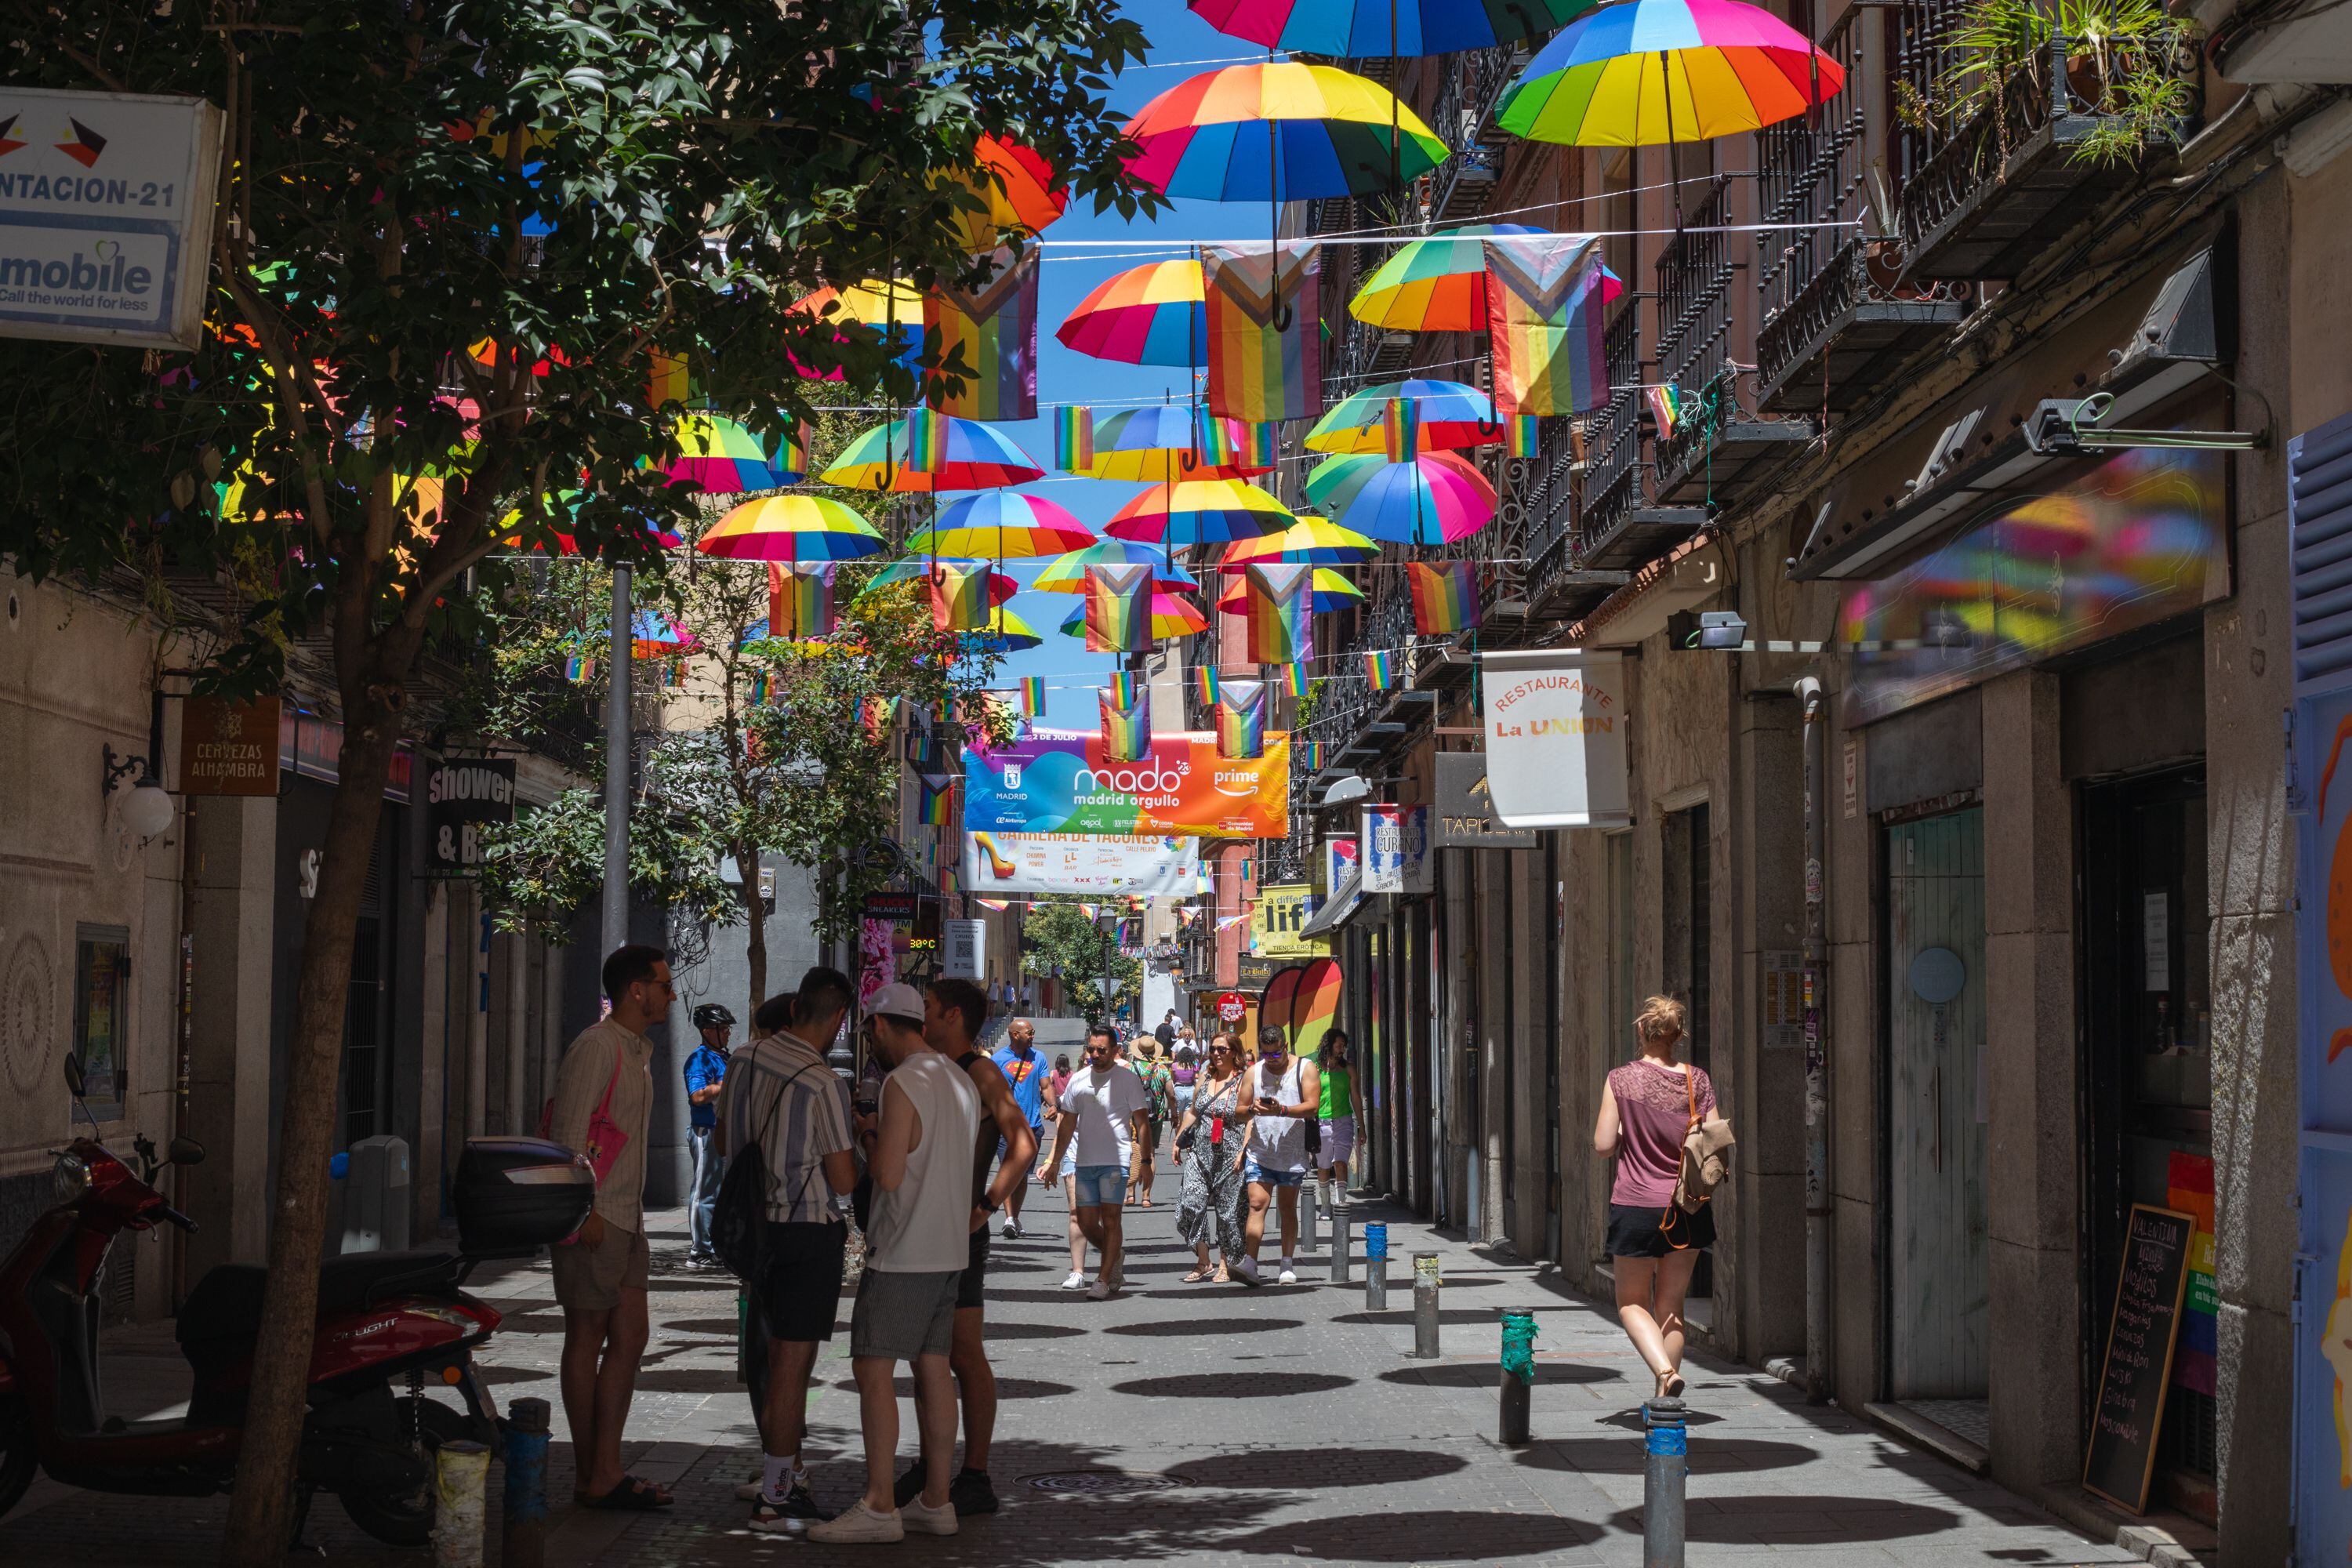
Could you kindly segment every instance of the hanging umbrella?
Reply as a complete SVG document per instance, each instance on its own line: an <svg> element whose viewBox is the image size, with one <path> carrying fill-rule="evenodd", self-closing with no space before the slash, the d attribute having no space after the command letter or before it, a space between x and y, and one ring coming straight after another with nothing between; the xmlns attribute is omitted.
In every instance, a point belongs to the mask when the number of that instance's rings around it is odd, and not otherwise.
<svg viewBox="0 0 2352 1568"><path fill-rule="evenodd" d="M1428 237L1407 241L1372 273L1349 304L1350 315L1377 326L1406 331L1487 331L1489 320L1485 239L1490 237L1548 235L1550 231L1524 225L1498 224L1461 226ZM1622 281L1604 268L1603 301L1612 300L1622 292Z"/></svg>
<svg viewBox="0 0 2352 1568"><path fill-rule="evenodd" d="M677 626L656 610L638 609L633 614L631 629L634 657L644 658L666 658L700 647L691 634Z"/></svg>
<svg viewBox="0 0 2352 1568"><path fill-rule="evenodd" d="M1743 0L1622 0L1574 20L1540 50L1497 100L1495 120L1507 132L1535 141L1586 146L1671 145L1748 132L1804 112L1842 89L1843 68L1784 22Z"/></svg>
<svg viewBox="0 0 2352 1568"><path fill-rule="evenodd" d="M910 553L985 558L994 560L1058 555L1095 542L1095 533L1060 505L1045 498L1003 491L993 491L960 499L947 507L933 526L911 535L906 545Z"/></svg>
<svg viewBox="0 0 2352 1568"><path fill-rule="evenodd" d="M1385 423L1391 402L1412 401L1419 414L1419 446L1423 449L1459 449L1500 441L1505 434L1487 395L1462 383L1440 380L1408 379L1363 388L1328 411L1303 441L1308 450L1331 453L1385 452Z"/></svg>
<svg viewBox="0 0 2352 1568"><path fill-rule="evenodd" d="M1095 431L1095 464L1085 471L1087 477L1102 479L1161 483L1188 479L1242 479L1271 471L1264 466L1207 462L1200 452L1200 439L1207 432L1196 425L1196 419L1213 419L1230 451L1239 454L1244 447L1245 432L1240 420L1196 414L1192 406L1160 405L1121 410L1097 421Z"/></svg>
<svg viewBox="0 0 2352 1568"><path fill-rule="evenodd" d="M1269 493L1239 479L1184 480L1148 489L1120 509L1105 529L1107 534L1125 539L1177 545L1225 542L1234 539L1255 537L1287 527L1295 516Z"/></svg>
<svg viewBox="0 0 2352 1568"><path fill-rule="evenodd" d="M860 601L880 589L912 583L928 583L934 563L969 567L982 564L980 560L937 557L910 556L889 563L874 574L856 596ZM1008 602L1019 589L1016 580L1004 573L992 572L989 578L989 595L992 605L1001 605Z"/></svg>
<svg viewBox="0 0 2352 1568"><path fill-rule="evenodd" d="M582 554L574 531L555 529L541 536L547 542L525 539L529 525L520 508L510 510L499 523L501 545L510 549L548 548L560 556L577 556ZM586 492L576 489L560 489L548 496L551 516L558 511L567 519L574 516L588 498ZM678 534L658 528L648 521L644 523L650 545L663 549L676 548L684 542Z"/></svg>
<svg viewBox="0 0 2352 1568"><path fill-rule="evenodd" d="M1175 595L1155 592L1152 596L1150 637L1155 641L1191 636L1203 630L1207 624L1206 616L1188 600ZM1059 629L1065 636L1085 636L1086 605L1081 602L1061 624Z"/></svg>
<svg viewBox="0 0 2352 1568"><path fill-rule="evenodd" d="M877 279L869 279L845 288L824 287L794 302L793 310L814 316L829 315L875 328L912 325L919 331L923 319L923 295L908 283L886 283Z"/></svg>
<svg viewBox="0 0 2352 1568"><path fill-rule="evenodd" d="M984 489L1022 483L1044 477L1044 471L1012 440L987 424L940 416L947 427L945 458L936 469L929 470L908 464L907 420L895 419L860 433L820 478L826 483L848 489L909 493Z"/></svg>
<svg viewBox="0 0 2352 1568"><path fill-rule="evenodd" d="M961 645L967 653L1003 653L1035 647L1042 644L1044 638L1026 620L1008 608L1000 606L992 610L985 628L961 634Z"/></svg>
<svg viewBox="0 0 2352 1568"><path fill-rule="evenodd" d="M1141 184L1169 195L1225 201L1292 200L1375 193L1434 168L1450 155L1449 148L1412 112L1375 83L1335 68L1291 61L1233 66L1193 77L1153 99L1126 124L1126 132L1141 149L1129 167Z"/></svg>
<svg viewBox="0 0 2352 1568"><path fill-rule="evenodd" d="M1402 464L1391 464L1377 454L1339 456L1320 463L1307 478L1307 494L1350 529L1376 540L1427 545L1449 542L1474 534L1492 520L1496 511L1496 491L1475 467L1454 453L1433 452Z"/></svg>
<svg viewBox="0 0 2352 1568"><path fill-rule="evenodd" d="M702 553L730 559L794 562L859 559L887 548L883 536L852 509L829 498L807 495L786 495L755 500L734 508L696 542Z"/></svg>
<svg viewBox="0 0 2352 1568"><path fill-rule="evenodd" d="M1202 271L1197 259L1146 263L1116 274L1091 290L1056 330L1055 336L1066 347L1093 357L1141 365L1192 367L1205 357L1206 336Z"/></svg>
<svg viewBox="0 0 2352 1568"><path fill-rule="evenodd" d="M804 478L808 457L796 439L766 444L738 422L709 414L691 414L680 420L677 433L680 454L664 466L664 472L676 484L710 494L735 494L783 488Z"/></svg>
<svg viewBox="0 0 2352 1568"><path fill-rule="evenodd" d="M1170 562L1161 548L1113 536L1058 558L1041 572L1031 586L1041 591L1083 595L1087 589L1087 573L1090 566L1147 563L1154 567L1154 590L1196 590L1200 585L1196 578L1181 565Z"/></svg>
<svg viewBox="0 0 2352 1568"><path fill-rule="evenodd" d="M1238 574L1253 563L1288 563L1323 564L1352 563L1370 560L1380 554L1380 545L1365 535L1324 518L1306 515L1283 531L1254 539L1238 540L1227 545L1217 568L1224 574Z"/></svg>
<svg viewBox="0 0 2352 1568"><path fill-rule="evenodd" d="M961 210L954 220L966 251L988 252L1015 236L1033 236L1057 219L1066 208L1067 188L1055 184L1053 169L1043 156L1031 148L991 135L981 136L974 150L975 170L961 183L980 200L982 210Z"/></svg>
<svg viewBox="0 0 2352 1568"><path fill-rule="evenodd" d="M1313 573L1310 609L1315 612L1325 612L1363 601L1367 595L1335 568L1317 567ZM1249 592L1247 584L1236 578L1219 599L1216 605L1220 611L1234 614L1245 614L1249 607Z"/></svg>
<svg viewBox="0 0 2352 1568"><path fill-rule="evenodd" d="M1597 0L1191 0L1192 12L1223 33L1274 48L1338 58L1419 56L1495 47L1553 30L1601 2Z"/></svg>

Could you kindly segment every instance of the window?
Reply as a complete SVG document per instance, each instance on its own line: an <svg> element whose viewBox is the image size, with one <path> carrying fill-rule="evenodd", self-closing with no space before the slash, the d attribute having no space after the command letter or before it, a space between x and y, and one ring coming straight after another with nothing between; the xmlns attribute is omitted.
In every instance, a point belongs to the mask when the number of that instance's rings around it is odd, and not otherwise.
<svg viewBox="0 0 2352 1568"><path fill-rule="evenodd" d="M82 1063L89 1108L101 1120L120 1119L127 1094L128 931L125 927L78 925L73 1035L73 1049Z"/></svg>

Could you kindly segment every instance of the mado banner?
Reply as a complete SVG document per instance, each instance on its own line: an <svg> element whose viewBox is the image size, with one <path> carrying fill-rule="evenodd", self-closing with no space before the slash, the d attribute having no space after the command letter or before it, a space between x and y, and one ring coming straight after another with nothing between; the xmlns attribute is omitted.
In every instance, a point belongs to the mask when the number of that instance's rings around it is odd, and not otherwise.
<svg viewBox="0 0 2352 1568"><path fill-rule="evenodd" d="M1053 893L1192 896L1198 885L1198 840L1187 836L1118 836L982 831L966 833L962 880L965 890L977 895Z"/></svg>
<svg viewBox="0 0 2352 1568"><path fill-rule="evenodd" d="M1214 732L1162 732L1152 735L1148 757L1134 763L1108 761L1097 731L1034 730L1000 749L966 751L965 832L1106 835L1184 835L1226 838L1281 838L1288 836L1288 734L1267 733L1263 755L1246 759L1220 758Z"/></svg>

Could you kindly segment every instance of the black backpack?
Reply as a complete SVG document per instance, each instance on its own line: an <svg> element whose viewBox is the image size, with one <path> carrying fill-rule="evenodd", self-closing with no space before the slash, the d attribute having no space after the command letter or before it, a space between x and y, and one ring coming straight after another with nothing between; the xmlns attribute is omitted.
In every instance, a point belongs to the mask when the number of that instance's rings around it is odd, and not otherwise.
<svg viewBox="0 0 2352 1568"><path fill-rule="evenodd" d="M753 1141L730 1152L715 1204L711 1227L712 1248L723 1265L741 1281L756 1285L763 1277L768 1237L767 1210L775 1190L761 1141ZM768 1136L774 1136L785 1091L810 1068L803 1066L786 1078L772 1100ZM822 1163L814 1162L793 1201L796 1205L810 1178ZM747 1055L746 1072L751 1070Z"/></svg>

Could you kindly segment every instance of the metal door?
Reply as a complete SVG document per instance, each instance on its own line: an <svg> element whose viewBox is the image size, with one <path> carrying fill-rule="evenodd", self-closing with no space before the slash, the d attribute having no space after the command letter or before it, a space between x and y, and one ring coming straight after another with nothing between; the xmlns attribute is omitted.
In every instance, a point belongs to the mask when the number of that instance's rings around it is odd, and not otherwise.
<svg viewBox="0 0 2352 1568"><path fill-rule="evenodd" d="M1988 1386L1988 1247L1985 1184L1988 1100L1984 1031L1982 812L1972 809L1893 826L1886 831L1887 1087L1889 1104L1889 1395L1894 1398L1982 1398Z"/></svg>

